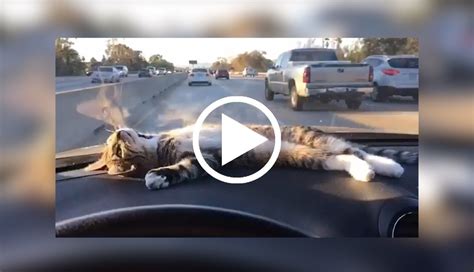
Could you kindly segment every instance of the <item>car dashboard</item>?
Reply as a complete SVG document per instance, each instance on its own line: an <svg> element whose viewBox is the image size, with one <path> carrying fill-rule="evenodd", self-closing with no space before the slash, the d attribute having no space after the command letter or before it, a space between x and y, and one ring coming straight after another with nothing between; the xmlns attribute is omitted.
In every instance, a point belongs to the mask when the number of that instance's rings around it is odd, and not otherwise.
<svg viewBox="0 0 474 272"><path fill-rule="evenodd" d="M344 172L332 171L315 171L298 169L274 168L261 178L251 183L237 185L220 182L209 176L186 182L161 190L151 191L147 189L142 179L110 176L103 172L85 172L81 169L70 168L56 173L56 236L61 237L149 237L355 237L413 237L418 235L418 165L403 165L406 173L400 178L390 178L377 175L372 182L357 182ZM223 168L223 175L240 176L252 173L256 169ZM390 148L399 148L417 150L415 146L396 145Z"/></svg>

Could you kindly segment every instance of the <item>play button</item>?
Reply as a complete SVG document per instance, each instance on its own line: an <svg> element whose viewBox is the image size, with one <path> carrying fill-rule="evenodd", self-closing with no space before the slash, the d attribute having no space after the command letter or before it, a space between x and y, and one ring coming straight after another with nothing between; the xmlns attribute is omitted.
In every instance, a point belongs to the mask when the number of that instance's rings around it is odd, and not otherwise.
<svg viewBox="0 0 474 272"><path fill-rule="evenodd" d="M222 160L221 164L222 166L233 160L243 154L269 140L267 138L257 133L245 126L224 114L222 114Z"/></svg>
<svg viewBox="0 0 474 272"><path fill-rule="evenodd" d="M281 132L277 120L270 110L260 102L248 97L240 96L230 96L218 100L212 103L207 107L203 111L198 118L194 126L193 135L193 150L197 160L203 169L211 176L223 182L234 184L241 184L253 181L261 177L272 168L278 158L281 147ZM230 103L242 103L250 105L257 108L267 117L271 124L274 131L275 139L272 140L273 146L273 150L270 158L264 166L256 172L250 175L242 177L235 177L225 176L209 166L205 160L200 149L199 137L202 125L209 114L217 108ZM263 136L255 132L249 128L226 115L222 113L221 118L221 165L223 166L239 157L243 154L253 149L270 140Z"/></svg>

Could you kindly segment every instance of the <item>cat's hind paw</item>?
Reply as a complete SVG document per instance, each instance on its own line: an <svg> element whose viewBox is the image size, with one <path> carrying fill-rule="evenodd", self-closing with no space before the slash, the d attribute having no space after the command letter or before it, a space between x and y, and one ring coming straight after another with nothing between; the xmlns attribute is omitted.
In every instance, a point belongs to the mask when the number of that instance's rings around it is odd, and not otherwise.
<svg viewBox="0 0 474 272"><path fill-rule="evenodd" d="M372 167L375 171L378 174L390 177L400 178L403 174L404 173L404 169L400 164L389 158L372 155L368 155L365 159Z"/></svg>
<svg viewBox="0 0 474 272"><path fill-rule="evenodd" d="M152 171L151 171L147 173L145 177L145 183L147 188L151 190L155 190L165 188L169 186L170 182L168 181L167 180L166 176L160 175Z"/></svg>

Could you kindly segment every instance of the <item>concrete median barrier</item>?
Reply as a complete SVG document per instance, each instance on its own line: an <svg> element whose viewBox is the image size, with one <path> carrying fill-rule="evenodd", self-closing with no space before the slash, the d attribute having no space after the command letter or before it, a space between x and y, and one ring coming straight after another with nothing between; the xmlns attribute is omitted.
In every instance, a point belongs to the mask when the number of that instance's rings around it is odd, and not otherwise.
<svg viewBox="0 0 474 272"><path fill-rule="evenodd" d="M142 108L146 101L158 96L160 93L169 89L186 79L187 75L183 73L176 73L174 74L129 82L113 85L104 85L82 90L77 90L72 92L56 93L56 152L59 152L75 148L83 147L92 143L97 144L104 143L105 127L120 127L132 124L141 118L141 114L147 109Z"/></svg>

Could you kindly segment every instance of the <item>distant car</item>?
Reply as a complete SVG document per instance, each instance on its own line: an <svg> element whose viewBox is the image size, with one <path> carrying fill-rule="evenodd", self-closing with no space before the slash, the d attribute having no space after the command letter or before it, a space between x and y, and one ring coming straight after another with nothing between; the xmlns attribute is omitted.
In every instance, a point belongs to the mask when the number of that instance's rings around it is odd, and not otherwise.
<svg viewBox="0 0 474 272"><path fill-rule="evenodd" d="M150 69L141 69L138 74L138 76L139 78L144 77L152 77L152 73Z"/></svg>
<svg viewBox="0 0 474 272"><path fill-rule="evenodd" d="M123 77L128 77L128 70L127 66L123 65L115 65L114 67L120 72L120 76Z"/></svg>
<svg viewBox="0 0 474 272"><path fill-rule="evenodd" d="M100 66L97 71L94 71L92 75L92 83L101 82L110 82L108 83L116 82L120 82L120 73L115 67L111 66Z"/></svg>
<svg viewBox="0 0 474 272"><path fill-rule="evenodd" d="M156 70L156 74L159 75L165 75L167 73L165 68L159 68Z"/></svg>
<svg viewBox="0 0 474 272"><path fill-rule="evenodd" d="M157 69L156 68L152 66L149 66L145 68L150 70L152 75L157 75Z"/></svg>
<svg viewBox="0 0 474 272"><path fill-rule="evenodd" d="M250 77L248 76L255 77L257 75L257 71L253 68L251 67L247 67L243 69L242 75L245 77Z"/></svg>
<svg viewBox="0 0 474 272"><path fill-rule="evenodd" d="M195 68L193 69L192 69L188 76L188 85L190 86L197 83L198 84L203 84L212 85L211 81L210 76L207 69L203 68Z"/></svg>
<svg viewBox="0 0 474 272"><path fill-rule="evenodd" d="M215 73L215 79L224 78L229 79L229 74L228 70L224 69L218 69Z"/></svg>
<svg viewBox="0 0 474 272"><path fill-rule="evenodd" d="M377 101L386 101L391 95L410 96L416 101L418 101L419 81L419 57L412 55L395 55L391 56L385 55L372 55L363 60L362 63L366 63L373 67L374 75L374 87L371 96L372 100Z"/></svg>

